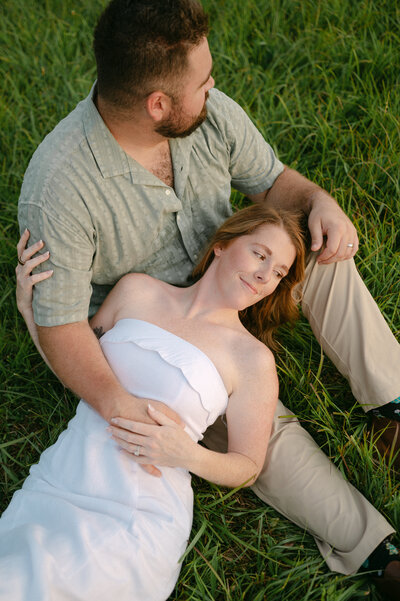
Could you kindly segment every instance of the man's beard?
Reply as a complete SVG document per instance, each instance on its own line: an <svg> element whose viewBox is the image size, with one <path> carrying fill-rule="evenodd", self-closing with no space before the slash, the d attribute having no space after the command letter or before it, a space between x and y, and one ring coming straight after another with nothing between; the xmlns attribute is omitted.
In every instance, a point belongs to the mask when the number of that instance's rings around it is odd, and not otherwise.
<svg viewBox="0 0 400 601"><path fill-rule="evenodd" d="M174 101L174 105L170 116L159 124L155 129L155 131L166 138L182 138L190 135L204 122L207 116L207 111L206 102L209 95L207 91L205 98L205 103L198 117L192 118L182 112L180 104L176 101Z"/></svg>

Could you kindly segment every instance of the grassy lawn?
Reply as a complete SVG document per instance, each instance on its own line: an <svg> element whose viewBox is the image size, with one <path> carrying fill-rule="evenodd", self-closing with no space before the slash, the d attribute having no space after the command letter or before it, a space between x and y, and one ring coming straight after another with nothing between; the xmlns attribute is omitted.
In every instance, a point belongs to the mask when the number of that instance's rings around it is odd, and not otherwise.
<svg viewBox="0 0 400 601"><path fill-rule="evenodd" d="M282 160L331 192L356 225L361 240L356 264L394 333L399 337L400 221L400 90L398 68L400 61L400 9L393 0L330 0L203 0L211 18L210 46L214 59L216 85L244 107ZM15 246L18 238L17 202L23 175L31 155L44 136L89 92L95 73L91 44L93 27L104 2L97 0L78 1L68 0L3 0L0 7L0 254L1 284L0 299L0 412L1 510L6 506L15 490L19 488L42 450L55 441L73 413L77 401L47 369L35 349L16 310L14 295ZM353 601L367 597L373 601L380 598L364 577L345 577L328 572L311 537L259 501L249 490L233 493L194 478L195 514L191 542L176 590L170 599L199 601L232 600ZM391 472L373 460L365 416L351 394L349 386L320 351L306 320L300 320L293 332L282 332L282 351L278 358L282 400L293 410L344 475L399 529L400 509L398 485ZM234 202L239 205L241 196L234 194Z"/></svg>

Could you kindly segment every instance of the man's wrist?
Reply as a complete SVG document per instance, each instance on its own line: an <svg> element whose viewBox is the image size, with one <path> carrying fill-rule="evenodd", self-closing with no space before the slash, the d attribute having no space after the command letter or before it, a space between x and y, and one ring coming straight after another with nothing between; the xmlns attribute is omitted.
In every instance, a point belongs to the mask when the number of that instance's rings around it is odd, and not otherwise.
<svg viewBox="0 0 400 601"><path fill-rule="evenodd" d="M336 200L327 192L318 186L316 186L316 189L310 194L309 199L309 209L308 214L314 209L321 205L326 204L332 204L337 205Z"/></svg>
<svg viewBox="0 0 400 601"><path fill-rule="evenodd" d="M140 399L129 393L125 392L119 395L112 395L112 400L104 401L101 408L101 416L109 422L114 417L127 417L128 414L131 419L134 418L133 414L136 406Z"/></svg>

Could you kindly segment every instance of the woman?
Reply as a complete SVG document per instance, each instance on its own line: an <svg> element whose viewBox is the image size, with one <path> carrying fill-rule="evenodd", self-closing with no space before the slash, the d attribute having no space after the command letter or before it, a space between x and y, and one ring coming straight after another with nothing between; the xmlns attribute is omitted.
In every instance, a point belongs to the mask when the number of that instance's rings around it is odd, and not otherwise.
<svg viewBox="0 0 400 601"><path fill-rule="evenodd" d="M262 467L278 393L276 372L272 352L246 329L240 320L249 323L254 335L271 344L273 331L279 324L297 315L293 290L304 274L304 246L297 217L254 205L234 214L216 233L195 273L201 278L189 288L178 288L142 274L128 274L117 283L90 324L102 334L100 342L109 364L127 390L140 397L163 401L178 413L186 425L184 429L151 406L147 408L156 426L117 418L111 427L82 400L75 416L53 446L46 450L0 520L0 599L27 600L95 599L164 600L169 596L178 578L181 557L190 534L192 515L190 472L221 485L235 487L253 483ZM229 443L227 454L212 452L198 444L205 429L226 411ZM35 333L28 285L40 278L28 274L47 257L32 257L23 272L29 293L18 292L19 306L34 337ZM162 470L157 479L139 466L153 464ZM38 246L25 250L24 261L33 256Z"/></svg>

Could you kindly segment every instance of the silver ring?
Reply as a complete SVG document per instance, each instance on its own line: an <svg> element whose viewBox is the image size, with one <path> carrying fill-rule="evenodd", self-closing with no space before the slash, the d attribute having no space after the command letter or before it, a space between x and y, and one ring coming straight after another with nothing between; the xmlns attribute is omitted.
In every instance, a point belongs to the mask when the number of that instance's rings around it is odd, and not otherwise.
<svg viewBox="0 0 400 601"><path fill-rule="evenodd" d="M139 456L140 454L140 447L141 449L140 445L136 445L136 450L135 448L134 454L135 456Z"/></svg>
<svg viewBox="0 0 400 601"><path fill-rule="evenodd" d="M354 247L354 244L353 243L349 243L348 242L347 247L352 248Z"/></svg>
<svg viewBox="0 0 400 601"><path fill-rule="evenodd" d="M18 263L22 266L26 265L25 264L25 262L22 262L21 258L19 256L18 259Z"/></svg>

